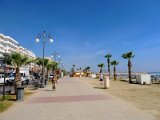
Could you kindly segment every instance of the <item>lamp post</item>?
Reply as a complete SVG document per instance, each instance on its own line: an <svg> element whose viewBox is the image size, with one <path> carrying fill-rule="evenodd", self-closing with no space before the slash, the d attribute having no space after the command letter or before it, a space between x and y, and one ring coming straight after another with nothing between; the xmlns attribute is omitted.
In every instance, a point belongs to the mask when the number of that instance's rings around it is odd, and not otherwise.
<svg viewBox="0 0 160 120"><path fill-rule="evenodd" d="M61 61L60 57L62 56L58 55L58 59L59 57L58 62L59 74L59 79L61 75L60 64L60 59Z"/></svg>
<svg viewBox="0 0 160 120"><path fill-rule="evenodd" d="M52 44L53 42L53 40L51 35L46 33L45 31L42 33L37 34L36 41L38 44L40 41L40 39L42 39L43 51L43 57L42 70L42 71L41 85L43 85L40 87L44 87L44 78L45 78L44 74L45 70L44 65L44 59L45 51L45 47L47 39L49 39Z"/></svg>
<svg viewBox="0 0 160 120"><path fill-rule="evenodd" d="M59 58L58 60L59 66L60 69L60 55L58 55L58 59Z"/></svg>
<svg viewBox="0 0 160 120"><path fill-rule="evenodd" d="M59 56L59 52L58 54L55 50L54 55L55 62L56 60L57 62L56 57Z"/></svg>

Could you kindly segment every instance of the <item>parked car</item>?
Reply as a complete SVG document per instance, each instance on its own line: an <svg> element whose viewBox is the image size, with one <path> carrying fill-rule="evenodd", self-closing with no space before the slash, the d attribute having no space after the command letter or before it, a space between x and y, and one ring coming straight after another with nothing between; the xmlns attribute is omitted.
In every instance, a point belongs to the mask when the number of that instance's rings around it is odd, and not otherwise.
<svg viewBox="0 0 160 120"><path fill-rule="evenodd" d="M4 75L0 74L0 84L3 84L4 82Z"/></svg>
<svg viewBox="0 0 160 120"><path fill-rule="evenodd" d="M8 78L6 82L6 83L11 85L14 84L15 77L15 73L11 73ZM23 77L23 73L20 73L21 77L21 84L28 84L29 82L29 78L24 76Z"/></svg>
<svg viewBox="0 0 160 120"><path fill-rule="evenodd" d="M4 82L4 74L0 74L0 84L3 84ZM8 78L5 79L5 85L7 82Z"/></svg>

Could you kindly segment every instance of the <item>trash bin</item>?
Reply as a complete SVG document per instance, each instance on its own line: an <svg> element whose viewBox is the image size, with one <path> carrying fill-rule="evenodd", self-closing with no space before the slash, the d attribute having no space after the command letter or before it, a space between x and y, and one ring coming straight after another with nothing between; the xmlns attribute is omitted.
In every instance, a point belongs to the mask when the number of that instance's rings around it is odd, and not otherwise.
<svg viewBox="0 0 160 120"><path fill-rule="evenodd" d="M18 87L17 87L16 100L19 101L23 101L24 95L24 87L20 86Z"/></svg>

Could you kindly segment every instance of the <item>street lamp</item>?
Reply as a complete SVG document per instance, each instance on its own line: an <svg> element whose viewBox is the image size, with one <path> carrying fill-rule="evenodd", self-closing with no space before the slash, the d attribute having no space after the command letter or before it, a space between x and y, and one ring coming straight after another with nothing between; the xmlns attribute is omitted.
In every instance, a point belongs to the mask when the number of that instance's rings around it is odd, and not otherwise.
<svg viewBox="0 0 160 120"><path fill-rule="evenodd" d="M54 53L51 53L51 56L55 62L58 62L56 58L59 56L59 53L55 51Z"/></svg>
<svg viewBox="0 0 160 120"><path fill-rule="evenodd" d="M59 61L59 69L60 67L60 59L61 61L60 57L62 56L58 55Z"/></svg>
<svg viewBox="0 0 160 120"><path fill-rule="evenodd" d="M60 72L59 77L61 77L61 57L62 56L58 55L59 61L59 74Z"/></svg>
<svg viewBox="0 0 160 120"><path fill-rule="evenodd" d="M44 87L44 74L45 70L44 65L44 60L45 48L46 42L48 38L50 42L53 43L53 40L51 35L46 33L45 31L42 33L37 34L37 36L35 40L38 44L40 41L40 39L42 39L43 51L43 59L42 70L41 86L42 85L41 87Z"/></svg>

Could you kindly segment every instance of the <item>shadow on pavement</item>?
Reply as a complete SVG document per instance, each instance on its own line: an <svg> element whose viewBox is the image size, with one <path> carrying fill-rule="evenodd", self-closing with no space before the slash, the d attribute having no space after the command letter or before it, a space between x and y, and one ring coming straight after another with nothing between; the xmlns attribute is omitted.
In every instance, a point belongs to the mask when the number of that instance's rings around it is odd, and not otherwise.
<svg viewBox="0 0 160 120"><path fill-rule="evenodd" d="M54 91L52 90L43 90L46 91Z"/></svg>
<svg viewBox="0 0 160 120"><path fill-rule="evenodd" d="M101 87L97 87L99 86L93 88L98 89L105 89L107 88Z"/></svg>

